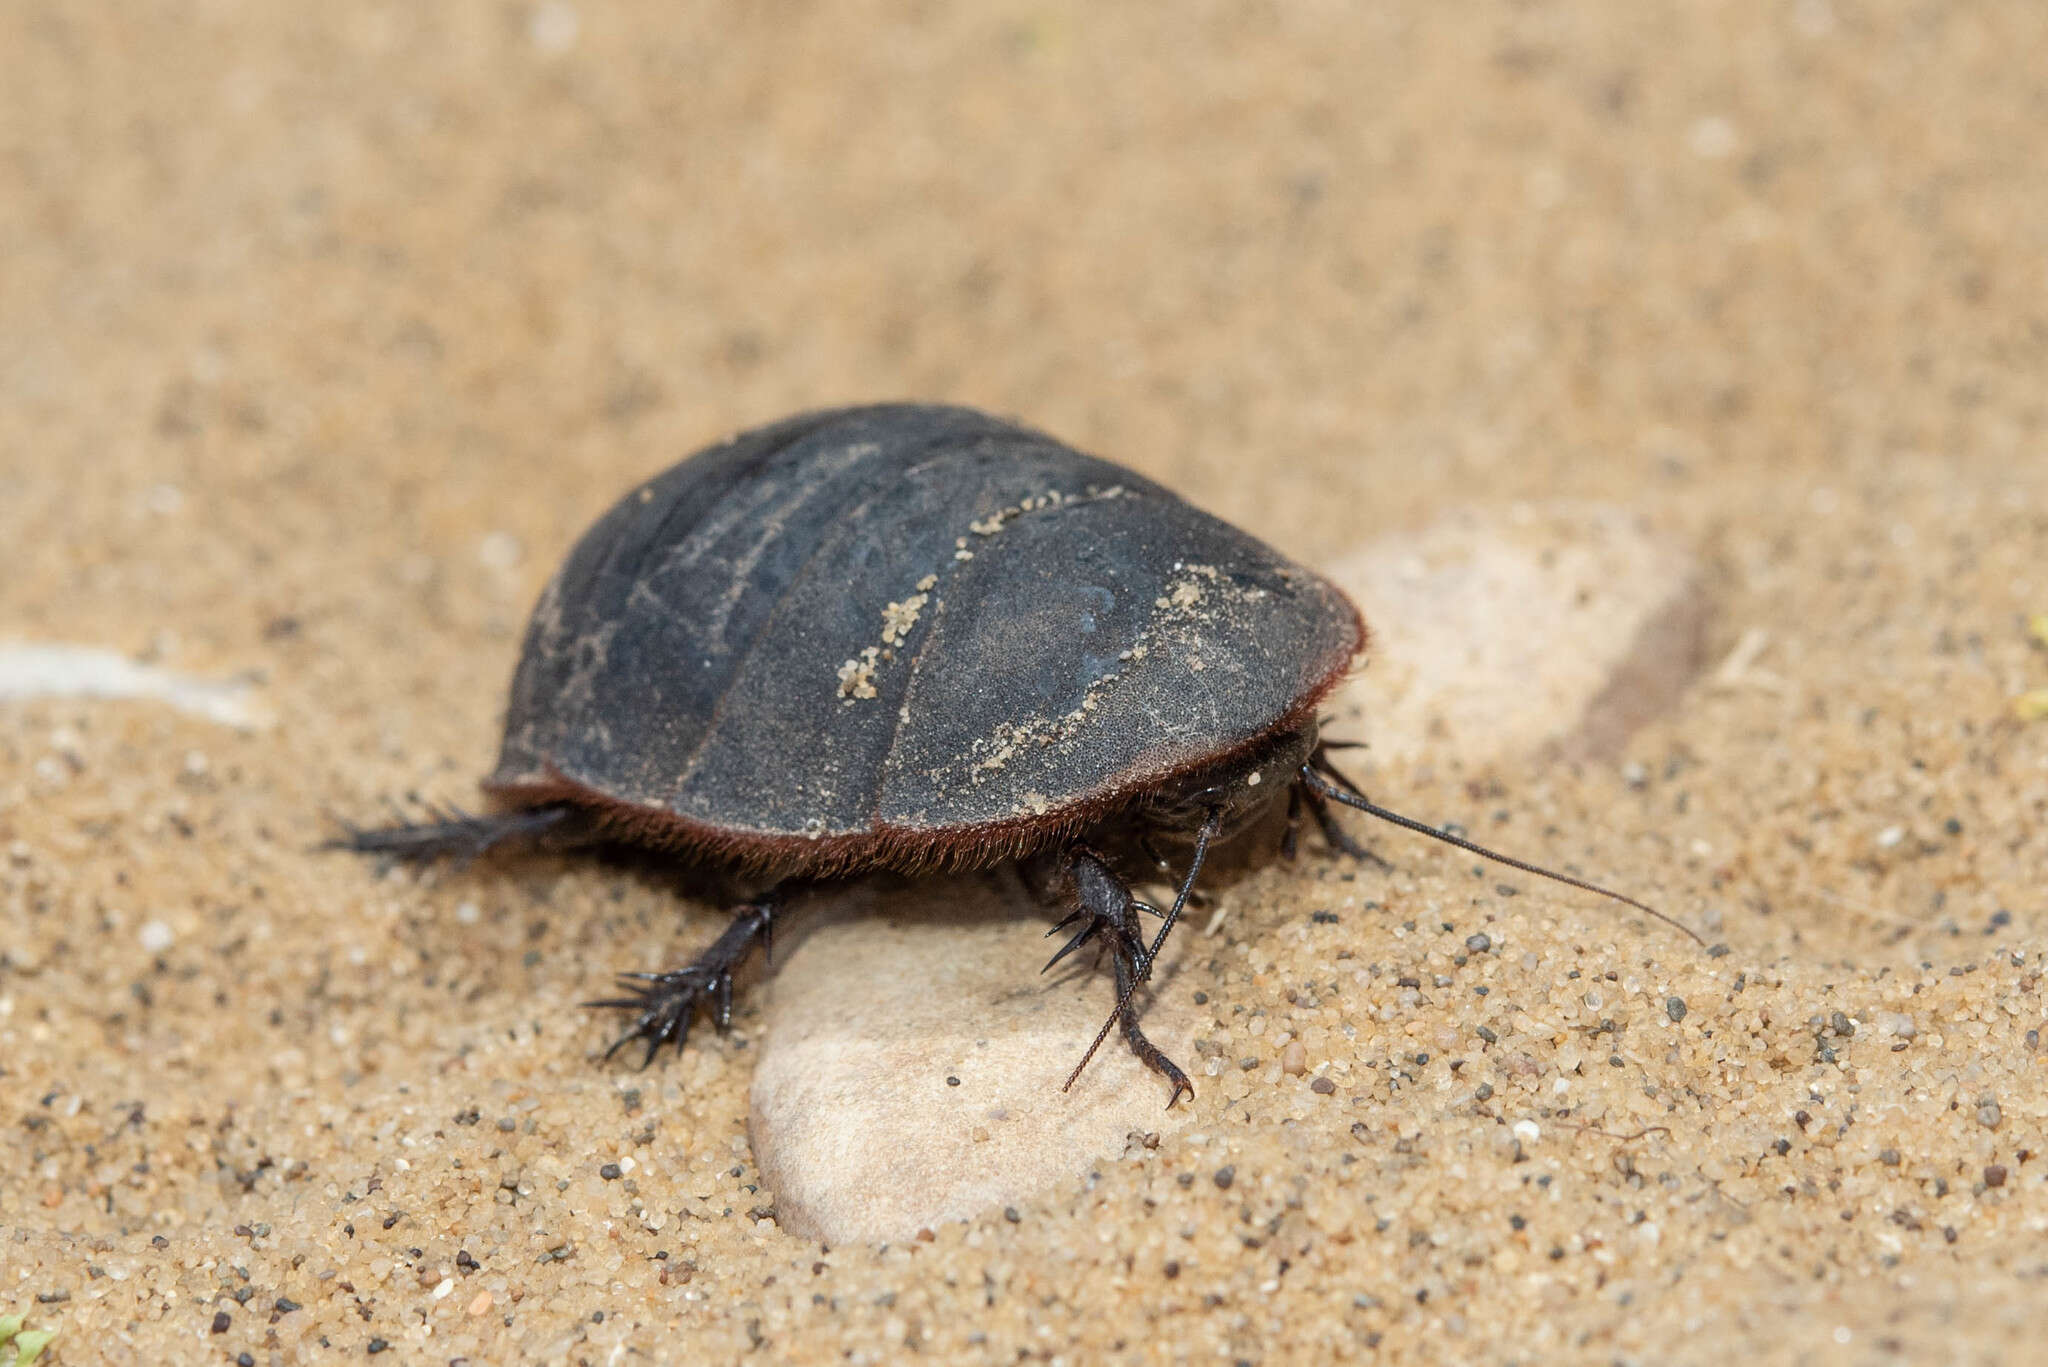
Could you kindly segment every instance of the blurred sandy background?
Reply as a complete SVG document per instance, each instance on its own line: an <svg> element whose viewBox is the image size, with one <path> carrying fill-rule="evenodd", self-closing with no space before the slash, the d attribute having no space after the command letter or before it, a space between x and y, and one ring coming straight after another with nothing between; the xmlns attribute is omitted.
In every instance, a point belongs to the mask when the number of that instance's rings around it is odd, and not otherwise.
<svg viewBox="0 0 2048 1367"><path fill-rule="evenodd" d="M2025 621L2048 608L2046 12L2039 4L969 5L95 5L25 1L0 8L0 641L87 644L205 679L243 679L276 725L240 732L157 705L48 699L0 704L0 1308L57 1330L56 1361L327 1362L387 1345L409 1361L1140 1360L1279 1362L1375 1351L1383 1361L2022 1361L2037 1345L2042 1276L2048 724L2019 721L2012 699L2048 678ZM601 1034L572 1007L612 970L705 938L719 916L629 872L562 861L423 885L305 852L327 819L416 795L465 801L486 766L523 614L569 540L629 483L721 433L805 406L904 395L1006 410L1136 467L1315 564L1461 504L1600 498L1648 517L1708 567L1715 656L1762 629L1756 676L1695 690L1612 765L1414 766L1378 785L1442 812L1481 779L1526 835L1583 848L1731 946L1720 958L1534 888L1497 915L1500 1092L1489 1108L1441 1068L1388 1086L1416 1020L1477 1060L1475 997L1402 998L1395 980L1439 951L1400 930L1427 898L1466 903L1462 865L1408 849L1386 912L1345 911L1342 941L1375 975L1320 1011L1331 1044L1390 1062L1357 1097L1206 1090L1184 1141L1099 1166L1045 1201L893 1248L818 1248L779 1231L745 1143L748 1030L646 1075L593 1066ZM1245 882L1215 1002L1288 1018L1330 954L1293 930L1321 894L1301 867ZM1543 1147L1517 1155L1495 1132L1545 1106Z"/></svg>

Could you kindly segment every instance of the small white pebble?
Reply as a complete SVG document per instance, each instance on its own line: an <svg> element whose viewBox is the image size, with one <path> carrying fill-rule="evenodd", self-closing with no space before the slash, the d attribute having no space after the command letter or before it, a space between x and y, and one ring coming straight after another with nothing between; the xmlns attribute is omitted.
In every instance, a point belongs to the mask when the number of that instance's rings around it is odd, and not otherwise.
<svg viewBox="0 0 2048 1367"><path fill-rule="evenodd" d="M572 49L580 34L580 16L574 7L559 0L548 0L535 8L529 20L528 31L529 39L537 50L550 55L558 55Z"/></svg>
<svg viewBox="0 0 2048 1367"><path fill-rule="evenodd" d="M1695 155L1705 159L1716 160L1726 158L1735 151L1738 143L1738 135L1733 124L1725 117L1715 115L1701 118L1692 125L1688 134L1688 144Z"/></svg>
<svg viewBox="0 0 2048 1367"><path fill-rule="evenodd" d="M1795 0L1792 10L1792 19L1795 27L1808 38L1820 38L1829 35L1835 27L1835 17L1829 0Z"/></svg>
<svg viewBox="0 0 2048 1367"><path fill-rule="evenodd" d="M431 1293L432 1298L437 1301L445 1298L453 1291L455 1283L453 1277L444 1277L433 1289Z"/></svg>
<svg viewBox="0 0 2048 1367"><path fill-rule="evenodd" d="M1884 829L1877 834L1876 841L1878 847L1884 849L1892 849L1902 843L1905 837L1904 827L1895 825Z"/></svg>
<svg viewBox="0 0 2048 1367"><path fill-rule="evenodd" d="M1511 1131L1515 1138L1526 1144L1535 1143L1540 1137L1540 1127L1532 1120L1524 1119L1517 1122L1511 1127Z"/></svg>
<svg viewBox="0 0 2048 1367"><path fill-rule="evenodd" d="M510 571L518 565L522 555L522 549L519 540L507 531L493 531L483 537L478 546L477 555L480 562L487 568L501 572Z"/></svg>
<svg viewBox="0 0 2048 1367"><path fill-rule="evenodd" d="M1554 166L1543 165L1530 168L1524 178L1524 199L1532 209L1542 210L1554 208L1566 198L1569 187L1565 176Z"/></svg>
<svg viewBox="0 0 2048 1367"><path fill-rule="evenodd" d="M175 939L175 934L171 926L162 919L152 919L143 924L138 933L138 940L145 951L151 953L161 953L172 945Z"/></svg>
<svg viewBox="0 0 2048 1367"><path fill-rule="evenodd" d="M466 900L456 905L455 916L459 923L466 924L475 924L480 918L480 910L476 902L471 900Z"/></svg>

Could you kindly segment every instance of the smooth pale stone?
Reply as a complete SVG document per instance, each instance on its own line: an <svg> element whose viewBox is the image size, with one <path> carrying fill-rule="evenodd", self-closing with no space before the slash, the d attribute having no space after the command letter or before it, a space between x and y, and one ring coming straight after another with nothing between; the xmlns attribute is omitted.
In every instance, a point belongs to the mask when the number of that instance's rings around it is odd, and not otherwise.
<svg viewBox="0 0 2048 1367"><path fill-rule="evenodd" d="M1114 983L1106 957L1097 971L1092 948L1078 950L1049 975L1038 971L1063 938L1045 938L1053 918L1017 889L1014 876L997 875L861 884L798 908L799 940L786 953L779 939L751 1092L750 1141L785 1231L833 1243L907 1240L921 1229L1029 1200L1083 1177L1092 1163L1122 1154L1134 1134L1167 1132L1185 1121L1187 1105L1165 1110L1170 1084L1138 1063L1114 1031L1070 1093L1059 1089L1115 1003ZM1147 1034L1202 1087L1206 1081L1192 1047L1198 1014L1178 964L1195 937L1183 925L1163 954L1140 1018Z"/></svg>
<svg viewBox="0 0 2048 1367"><path fill-rule="evenodd" d="M143 699L156 701L221 724L244 730L264 729L274 724L274 717L246 682L200 679L132 661L116 652L97 647L52 643L0 642L0 701L41 698Z"/></svg>
<svg viewBox="0 0 2048 1367"><path fill-rule="evenodd" d="M1328 568L1329 577L1353 596L1372 631L1366 665L1332 697L1327 735L1367 740L1374 763L1404 763L1449 757L1475 764L1539 751L1597 760L1616 757L1634 728L1672 706L1702 666L1709 607L1699 566L1685 547L1623 510L1594 503L1455 510L1418 532L1382 536Z"/></svg>

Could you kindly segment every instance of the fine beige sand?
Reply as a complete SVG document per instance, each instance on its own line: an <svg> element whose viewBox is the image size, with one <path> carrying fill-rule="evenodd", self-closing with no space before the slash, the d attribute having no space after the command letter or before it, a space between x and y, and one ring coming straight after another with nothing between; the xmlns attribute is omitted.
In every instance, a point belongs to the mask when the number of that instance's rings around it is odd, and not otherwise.
<svg viewBox="0 0 2048 1367"><path fill-rule="evenodd" d="M48 645L103 649L131 692L188 680L184 702L51 696L0 700L0 1312L58 1332L48 1362L499 1362L2021 1362L2037 1354L2046 1270L2048 724L2016 700L2048 685L2048 592L2048 172L2040 155L2048 15L2035 0L1967 6L1835 3L1403 5L94 5L0 6L0 658ZM641 868L547 859L420 879L309 851L344 816L475 798L526 609L574 534L634 480L732 429L808 406L902 395L982 404L1129 463L1316 565L1467 506L1584 499L1640 516L1705 566L1709 667L1614 757L1461 757L1398 746L1371 769L1376 796L1609 877L1703 930L1713 951L1601 904L1387 834L1394 873L1318 859L1251 870L1227 887L1228 918L1177 975L1206 1055L1232 1061L1158 1142L1077 1167L1053 1194L888 1246L806 1242L780 1226L745 1130L760 1010L646 1073L594 1061L607 1036L575 1003L714 934L722 914ZM1284 1069L1285 1039L1334 1090Z"/></svg>

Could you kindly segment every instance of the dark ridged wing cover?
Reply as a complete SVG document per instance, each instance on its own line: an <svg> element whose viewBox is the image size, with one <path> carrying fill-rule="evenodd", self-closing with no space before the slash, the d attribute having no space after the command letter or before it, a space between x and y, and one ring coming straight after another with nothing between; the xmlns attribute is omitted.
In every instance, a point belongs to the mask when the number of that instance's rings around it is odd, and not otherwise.
<svg viewBox="0 0 2048 1367"><path fill-rule="evenodd" d="M500 763L488 785L514 802L576 792L637 812L643 824L747 858L845 865L949 860L999 829L1051 829L1295 723L1339 677L1363 640L1356 612L1334 587L1153 483L1024 428L960 408L890 405L809 414L745 434L693 456L627 496L583 537L537 606L514 681ZM938 855L892 858L937 843Z"/></svg>

